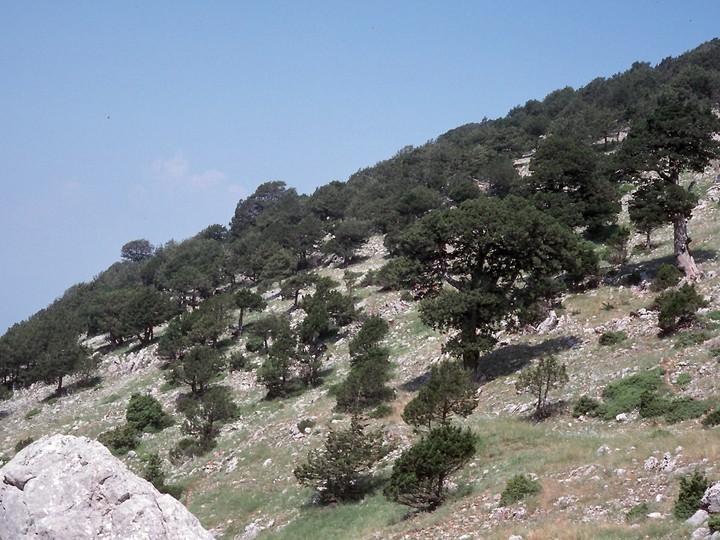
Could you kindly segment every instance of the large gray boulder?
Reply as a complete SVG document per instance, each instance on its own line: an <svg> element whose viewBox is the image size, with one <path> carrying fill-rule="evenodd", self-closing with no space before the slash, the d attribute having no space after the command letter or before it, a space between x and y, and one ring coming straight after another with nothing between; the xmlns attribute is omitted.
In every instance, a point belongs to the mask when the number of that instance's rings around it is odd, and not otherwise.
<svg viewBox="0 0 720 540"><path fill-rule="evenodd" d="M57 435L38 440L21 451L0 470L0 539L20 539L25 538L63 540L99 539L176 540L212 540L212 535L202 528L198 520L179 502L170 496L161 494L148 482L135 475L99 442L83 437Z"/></svg>

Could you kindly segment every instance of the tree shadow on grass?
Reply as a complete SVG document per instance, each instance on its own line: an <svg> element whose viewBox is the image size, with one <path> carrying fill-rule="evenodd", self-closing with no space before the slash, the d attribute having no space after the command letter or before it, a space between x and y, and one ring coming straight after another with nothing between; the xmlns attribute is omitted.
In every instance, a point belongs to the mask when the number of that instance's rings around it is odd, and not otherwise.
<svg viewBox="0 0 720 540"><path fill-rule="evenodd" d="M491 379L512 374L527 366L534 359L546 355L553 354L572 349L580 344L582 340L576 336L564 336L549 339L537 344L517 344L507 345L489 352L482 356L479 363L479 372Z"/></svg>
<svg viewBox="0 0 720 540"><path fill-rule="evenodd" d="M655 275L660 265L664 264L675 265L675 257L671 252L669 254L649 260L636 263L628 263L624 265L618 270L609 272L604 281L607 285L617 285L622 284L622 277L636 273L641 275L645 274L652 279ZM691 252L696 263L700 264L717 259L718 251L711 249L698 249Z"/></svg>

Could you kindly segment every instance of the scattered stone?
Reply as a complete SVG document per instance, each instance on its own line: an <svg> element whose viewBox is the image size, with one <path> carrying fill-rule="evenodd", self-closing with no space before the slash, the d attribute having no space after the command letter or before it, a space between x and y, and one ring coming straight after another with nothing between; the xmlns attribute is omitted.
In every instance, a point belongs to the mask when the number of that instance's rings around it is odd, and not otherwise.
<svg viewBox="0 0 720 540"><path fill-rule="evenodd" d="M603 455L611 452L611 451L610 447L606 444L604 444L596 450L596 455Z"/></svg>

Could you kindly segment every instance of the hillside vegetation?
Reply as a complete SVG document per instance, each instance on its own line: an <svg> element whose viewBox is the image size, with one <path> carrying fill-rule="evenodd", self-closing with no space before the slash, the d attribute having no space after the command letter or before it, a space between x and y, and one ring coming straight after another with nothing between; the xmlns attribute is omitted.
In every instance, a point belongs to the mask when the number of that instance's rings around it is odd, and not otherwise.
<svg viewBox="0 0 720 540"><path fill-rule="evenodd" d="M678 509L680 486L693 474L718 482L720 391L719 165L720 40L652 66L641 62L610 79L597 79L580 89L565 88L511 110L506 117L459 127L418 148L405 148L391 158L303 196L281 181L267 182L238 204L228 226L213 224L187 240L156 246L141 238L121 246L121 259L90 282L71 287L57 301L0 337L0 459L7 460L27 443L53 432L97 437L137 473L178 498L219 538L526 538L687 538L692 532Z"/></svg>

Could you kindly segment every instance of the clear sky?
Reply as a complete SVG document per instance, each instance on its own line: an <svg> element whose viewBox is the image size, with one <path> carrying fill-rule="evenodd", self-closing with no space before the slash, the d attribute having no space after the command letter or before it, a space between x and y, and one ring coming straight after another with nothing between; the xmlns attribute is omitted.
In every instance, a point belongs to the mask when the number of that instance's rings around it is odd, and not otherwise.
<svg viewBox="0 0 720 540"><path fill-rule="evenodd" d="M566 86L578 87L628 69L635 60L656 64L667 56L677 56L720 34L719 0L492 1L488 0L278 1L70 1L0 0L0 333L55 300L72 284L89 280L120 258L120 247L129 240L145 238L156 244L190 237L212 223L229 223L236 204L264 181L282 180L303 194L387 158L407 144L419 145L459 125L503 116L512 108Z"/></svg>

